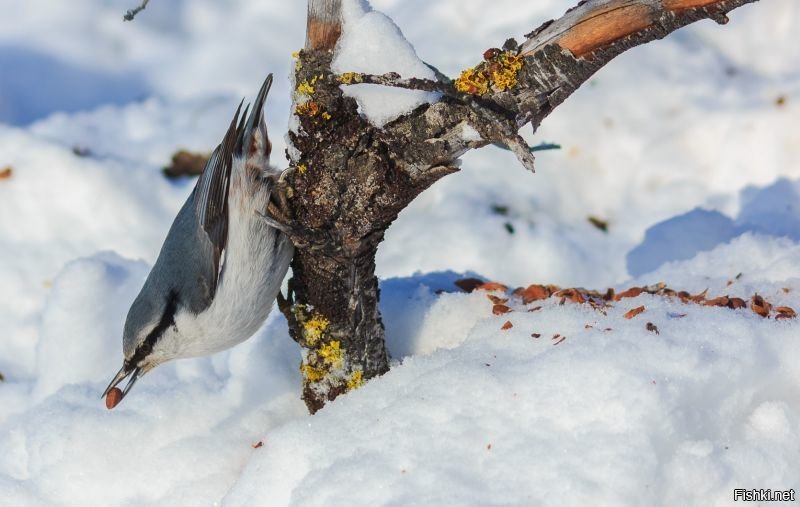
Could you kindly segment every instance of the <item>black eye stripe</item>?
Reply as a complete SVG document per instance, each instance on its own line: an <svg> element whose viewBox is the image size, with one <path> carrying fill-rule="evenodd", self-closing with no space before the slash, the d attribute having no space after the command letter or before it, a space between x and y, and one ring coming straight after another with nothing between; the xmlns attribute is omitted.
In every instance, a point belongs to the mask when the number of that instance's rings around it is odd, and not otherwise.
<svg viewBox="0 0 800 507"><path fill-rule="evenodd" d="M127 363L133 367L135 367L151 353L155 344L165 331L175 324L175 314L177 310L178 298L177 292L173 289L169 291L164 311L159 322L156 326L147 336L141 345L137 347L135 352L131 358Z"/></svg>

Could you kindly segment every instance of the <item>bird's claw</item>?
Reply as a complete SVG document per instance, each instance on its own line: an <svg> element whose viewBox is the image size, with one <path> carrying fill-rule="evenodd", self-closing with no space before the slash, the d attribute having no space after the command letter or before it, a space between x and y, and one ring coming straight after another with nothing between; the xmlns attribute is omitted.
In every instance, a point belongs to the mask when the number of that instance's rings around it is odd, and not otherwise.
<svg viewBox="0 0 800 507"><path fill-rule="evenodd" d="M282 232L291 240L295 247L303 249L309 248L313 251L324 249L330 244L330 237L324 232L307 229L301 226L297 221L286 218L278 208L271 202L265 212L256 211L257 214L270 226Z"/></svg>

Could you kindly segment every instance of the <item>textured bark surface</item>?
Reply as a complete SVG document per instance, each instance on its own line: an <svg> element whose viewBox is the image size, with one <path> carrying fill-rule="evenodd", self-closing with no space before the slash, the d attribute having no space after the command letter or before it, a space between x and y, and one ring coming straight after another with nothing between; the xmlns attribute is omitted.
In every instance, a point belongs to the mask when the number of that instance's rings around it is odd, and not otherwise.
<svg viewBox="0 0 800 507"><path fill-rule="evenodd" d="M308 2L307 28L306 35L306 49L323 50L332 50L334 47L341 33L341 21L340 16L341 4L341 0L316 0Z"/></svg>
<svg viewBox="0 0 800 507"><path fill-rule="evenodd" d="M405 206L438 179L457 170L457 159L468 150L499 142L509 147L526 168L533 170L533 156L517 131L529 122L534 128L597 70L626 49L663 37L688 23L709 18L724 24L727 11L756 0L589 0L578 5L558 20L547 22L526 36L521 46L511 39L484 54L484 60L454 81L441 76L437 81L357 74L334 75L329 69L334 47L341 31L340 0L310 0L306 48L299 53L295 73L295 112L300 124L290 135L292 166L284 173L269 212L286 226L296 247L289 297L279 301L293 337L302 347L303 398L312 414L333 398L388 370L388 357L378 305L379 293L375 270L375 255L386 230ZM341 88L355 82L440 91L442 98L378 129L359 116L355 101L343 95Z"/></svg>

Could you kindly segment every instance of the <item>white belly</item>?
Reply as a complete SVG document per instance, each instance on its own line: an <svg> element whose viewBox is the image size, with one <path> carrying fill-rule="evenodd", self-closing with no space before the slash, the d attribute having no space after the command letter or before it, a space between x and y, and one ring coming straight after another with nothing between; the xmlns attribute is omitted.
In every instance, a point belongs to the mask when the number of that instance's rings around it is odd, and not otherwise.
<svg viewBox="0 0 800 507"><path fill-rule="evenodd" d="M246 193L253 188L250 183L241 181L247 176L234 174L230 189L228 235L219 284L211 305L197 316L182 312L176 315L176 326L179 334L192 339L179 339L174 342L179 357L200 356L226 349L246 340L256 332L269 314L289 265L293 251L290 241L275 229L270 227L257 215L256 210L265 210L268 193L257 188L250 199L244 199L243 188Z"/></svg>

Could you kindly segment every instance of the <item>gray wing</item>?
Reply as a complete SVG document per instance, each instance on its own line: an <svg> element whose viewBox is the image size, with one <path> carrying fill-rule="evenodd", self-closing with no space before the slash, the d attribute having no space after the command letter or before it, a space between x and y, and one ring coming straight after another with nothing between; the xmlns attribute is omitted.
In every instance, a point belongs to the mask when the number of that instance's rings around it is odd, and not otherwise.
<svg viewBox="0 0 800 507"><path fill-rule="evenodd" d="M233 152L236 143L237 131L237 123L241 107L241 102L222 142L213 152L197 182L191 198L194 205L194 213L201 230L204 231L212 247L213 265L211 277L207 280L209 295L212 299L219 279L221 257L226 245L228 225L228 194L230 183Z"/></svg>

